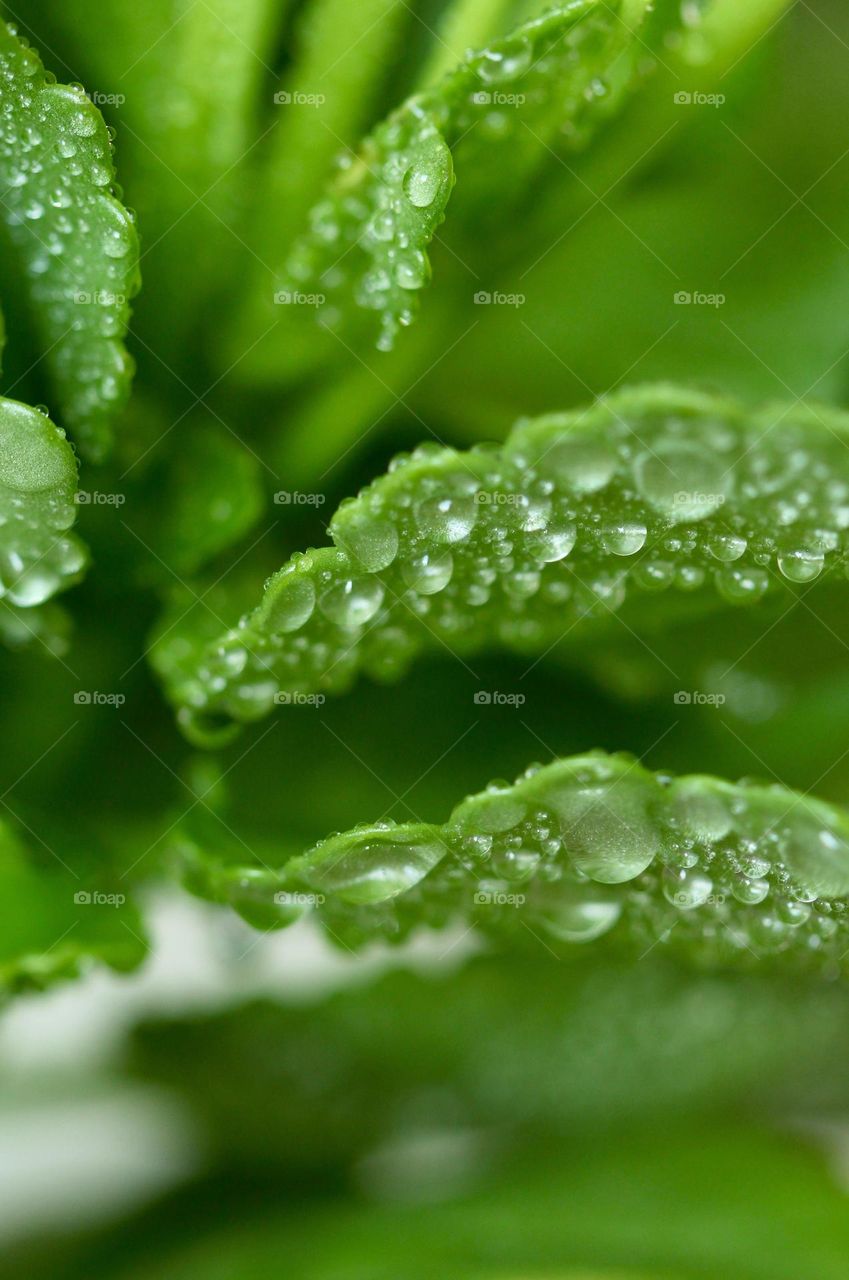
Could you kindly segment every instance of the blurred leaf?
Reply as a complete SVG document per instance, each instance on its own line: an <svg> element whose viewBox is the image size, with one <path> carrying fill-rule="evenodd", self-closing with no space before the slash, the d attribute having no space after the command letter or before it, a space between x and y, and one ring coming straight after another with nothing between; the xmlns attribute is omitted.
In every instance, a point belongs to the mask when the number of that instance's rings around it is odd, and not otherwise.
<svg viewBox="0 0 849 1280"><path fill-rule="evenodd" d="M45 414L16 401L0 398L0 593L10 605L26 608L42 604L58 591L77 580L86 562L86 551L77 537L67 532L74 521L77 478L76 459L63 431L52 423Z"/></svg>
<svg viewBox="0 0 849 1280"><path fill-rule="evenodd" d="M42 988L57 980L72 977L97 960L123 972L140 964L146 950L136 912L127 903L126 891L106 879L101 883L86 882L40 841L46 862L39 868L5 824L0 827L0 902L2 906L2 945L0 949L0 988L5 993Z"/></svg>
<svg viewBox="0 0 849 1280"><path fill-rule="evenodd" d="M43 67L36 53L14 35L14 28L0 21L0 76L4 82L3 133L0 143L0 285L5 305L19 304L50 374L59 416L87 455L99 461L109 449L113 419L128 396L133 366L123 344L129 321L128 302L139 286L137 238L132 218L112 193L115 177L110 139L99 111L81 87L59 85Z"/></svg>

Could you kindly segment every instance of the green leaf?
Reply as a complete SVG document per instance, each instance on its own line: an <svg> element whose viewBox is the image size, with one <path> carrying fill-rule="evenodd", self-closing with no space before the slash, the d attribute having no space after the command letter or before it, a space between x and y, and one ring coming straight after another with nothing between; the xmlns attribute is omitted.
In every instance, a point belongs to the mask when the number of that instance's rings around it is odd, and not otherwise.
<svg viewBox="0 0 849 1280"><path fill-rule="evenodd" d="M466 655L499 645L528 654L543 654L594 622L608 623L630 598L628 622L642 632L678 613L714 611L721 602L743 605L838 572L845 561L849 487L849 418L836 410L788 405L750 411L724 398L663 385L616 393L584 410L520 422L504 446L460 452L429 445L396 460L387 474L339 509L329 527L336 546L296 555L269 580L260 606L222 635L210 610L180 608L151 656L187 731L202 742L205 728L261 718L278 703L311 694L345 690L361 670L380 680L397 677L425 648Z"/></svg>
<svg viewBox="0 0 849 1280"><path fill-rule="evenodd" d="M164 462L158 452L141 488L139 506L147 500L147 516L151 528L146 538L172 574L192 574L251 530L266 505L258 457L218 422L198 420L182 425L169 443L174 444Z"/></svg>
<svg viewBox="0 0 849 1280"><path fill-rule="evenodd" d="M0 284L5 305L19 302L48 371L59 417L88 456L100 460L109 448L113 420L127 396L133 367L123 342L129 322L129 301L139 285L137 237L133 220L113 193L115 177L109 136L100 113L81 87L59 85L44 69L36 53L14 35L14 28L0 21L0 77L3 87L0 145Z"/></svg>
<svg viewBox="0 0 849 1280"><path fill-rule="evenodd" d="M80 540L68 531L74 521L77 480L76 460L63 432L42 413L16 401L0 398L0 594L8 604L25 608L42 604L57 592L77 580L86 562L86 552Z"/></svg>
<svg viewBox="0 0 849 1280"><path fill-rule="evenodd" d="M408 100L365 138L356 155L343 155L340 174L310 215L311 227L293 247L278 280L274 296L283 319L273 345L278 378L291 327L309 307L294 305L305 297L320 299L314 308L322 325L341 330L355 307L376 313L379 321L378 347L389 351L401 327L413 322L419 293L430 279L429 247L444 217L456 170L466 185L462 216L473 226L491 208L520 203L538 167L551 160L552 147L571 153L583 147L601 122L612 114L629 88L639 45L632 33L644 14L641 0L605 4L585 0L553 10L518 27L510 36L466 57L436 85ZM272 345L261 356L268 370Z"/></svg>
<svg viewBox="0 0 849 1280"><path fill-rule="evenodd" d="M143 327L147 344L171 363L182 355L182 345L193 338L189 325L208 313L205 299L244 248L241 231L234 229L246 189L244 171L259 132L261 86L272 76L275 45L289 5L287 0L153 0L140 7L118 0L78 0L73 6L53 5L37 21L78 77L95 86L119 132L123 180L144 229L145 290L140 299L137 327Z"/></svg>
<svg viewBox="0 0 849 1280"><path fill-rule="evenodd" d="M379 936L394 943L424 924L438 929L459 919L514 945L568 947L605 937L634 956L658 947L710 966L785 964L834 974L844 969L849 945L849 813L780 787L651 773L630 757L594 753L530 768L514 783L497 782L458 805L444 825L382 822L329 838L301 857L292 858L279 870L226 863L213 857L184 830L177 842L189 886L206 898L230 904L258 928L283 927L311 909L333 939L352 949Z"/></svg>
<svg viewBox="0 0 849 1280"><path fill-rule="evenodd" d="M0 938L0 992L5 994L30 989L40 989L57 980L72 977L98 960L122 972L137 966L146 952L137 915L127 902L126 893L118 884L85 882L56 855L38 867L5 823L0 824Z"/></svg>

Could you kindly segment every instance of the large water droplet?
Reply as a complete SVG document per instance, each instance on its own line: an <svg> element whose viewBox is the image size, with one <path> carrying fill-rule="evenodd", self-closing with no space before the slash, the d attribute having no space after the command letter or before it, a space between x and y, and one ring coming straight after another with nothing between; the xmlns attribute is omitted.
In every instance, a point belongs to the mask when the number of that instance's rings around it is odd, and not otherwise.
<svg viewBox="0 0 849 1280"><path fill-rule="evenodd" d="M545 563L553 563L562 560L573 550L577 536L577 529L573 523L552 521L544 531L535 534L527 540L527 550L535 558Z"/></svg>
<svg viewBox="0 0 849 1280"><path fill-rule="evenodd" d="M295 631L304 625L313 613L316 598L315 587L309 578L289 567L278 573L269 585L261 609L261 615L264 628L271 634Z"/></svg>
<svg viewBox="0 0 849 1280"><path fill-rule="evenodd" d="M321 609L330 620L343 627L356 627L366 624L379 610L384 598L384 588L377 579L366 577L354 577L342 581L330 587L322 596L320 602Z"/></svg>
<svg viewBox="0 0 849 1280"><path fill-rule="evenodd" d="M676 872L668 868L664 873L663 891L666 899L680 910L691 910L703 905L713 893L713 884L712 879L696 868Z"/></svg>
<svg viewBox="0 0 849 1280"><path fill-rule="evenodd" d="M438 192L441 181L441 175L439 171L423 164L415 164L410 167L405 175L403 185L406 196L414 206L421 208L429 207L434 201Z"/></svg>
<svg viewBox="0 0 849 1280"><path fill-rule="evenodd" d="M600 531L599 536L603 549L609 553L619 556L629 556L636 553L643 547L647 534L646 525L638 521L628 520L605 525Z"/></svg>
<svg viewBox="0 0 849 1280"><path fill-rule="evenodd" d="M825 807L812 802L799 805L791 812L781 830L779 848L783 859L791 873L805 888L816 891L819 896L840 896L849 893L849 833Z"/></svg>
<svg viewBox="0 0 849 1280"><path fill-rule="evenodd" d="M764 570L755 568L729 568L718 570L716 577L717 586L720 593L728 602L738 604L753 603L762 597L767 590L769 583L768 575Z"/></svg>
<svg viewBox="0 0 849 1280"><path fill-rule="evenodd" d="M362 513L345 520L344 515L331 528L335 541L354 558L369 572L375 572L387 568L394 560L397 554L399 539L397 530L391 520Z"/></svg>
<svg viewBox="0 0 849 1280"><path fill-rule="evenodd" d="M500 84L514 80L525 74L532 64L533 51L530 42L522 36L511 40L502 42L493 48L485 50L480 56L477 62L477 72L485 83Z"/></svg>
<svg viewBox="0 0 849 1280"><path fill-rule="evenodd" d="M589 493L598 491L607 485L613 477L617 463L616 455L607 443L588 433L576 431L549 447L539 459L537 465L541 474L553 476L560 484L568 487L579 493Z"/></svg>
<svg viewBox="0 0 849 1280"><path fill-rule="evenodd" d="M372 904L384 901L408 890L420 881L445 856L446 848L435 829L430 839L423 839L418 831L408 836L406 828L398 827L390 831L375 830L330 839L306 856L303 862L302 873L309 883L317 889L354 904Z"/></svg>
<svg viewBox="0 0 849 1280"><path fill-rule="evenodd" d="M546 885L544 889L544 904L537 908L535 896L532 900L534 911L534 922L539 924L552 936L560 940L576 943L592 941L606 933L616 924L622 913L622 903L611 897L602 897L603 891L586 886L562 884L554 888Z"/></svg>
<svg viewBox="0 0 849 1280"><path fill-rule="evenodd" d="M645 785L624 777L612 782L603 782L596 786L578 787L561 786L547 796L547 803L558 814L565 851L576 867L592 879L604 883L621 883L635 878L651 864L660 847L660 833L650 814Z"/></svg>
<svg viewBox="0 0 849 1280"><path fill-rule="evenodd" d="M796 583L805 583L815 580L821 572L824 566L824 553L820 549L801 547L791 549L778 554L777 563L780 571L785 578Z"/></svg>
<svg viewBox="0 0 849 1280"><path fill-rule="evenodd" d="M408 586L419 593L425 595L435 594L442 590L450 581L453 570L453 556L447 551L421 554L411 558L402 565L402 574Z"/></svg>
<svg viewBox="0 0 849 1280"><path fill-rule="evenodd" d="M650 504L674 522L688 522L702 519L716 511L723 503L730 489L731 475L725 462L708 451L707 447L699 448L694 445L680 442L659 443L652 452L641 455L634 467L638 490Z"/></svg>
<svg viewBox="0 0 849 1280"><path fill-rule="evenodd" d="M475 524L478 516L478 507L473 497L467 496L446 497L429 498L420 503L415 511L422 533L438 542L449 543L459 543L468 536Z"/></svg>

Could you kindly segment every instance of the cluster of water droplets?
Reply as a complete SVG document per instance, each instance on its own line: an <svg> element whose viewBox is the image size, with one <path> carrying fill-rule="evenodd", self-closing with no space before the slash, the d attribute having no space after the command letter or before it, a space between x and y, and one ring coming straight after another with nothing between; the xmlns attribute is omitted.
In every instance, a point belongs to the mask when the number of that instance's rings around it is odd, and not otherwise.
<svg viewBox="0 0 849 1280"><path fill-rule="evenodd" d="M103 455L109 439L109 419L128 392L132 367L122 342L129 320L128 301L138 286L137 241L133 217L121 204L112 161L112 140L99 112L79 85L59 85L43 68L35 52L0 21L0 184L3 190L0 231L20 269L35 330L39 337L66 424L94 457Z"/></svg>
<svg viewBox="0 0 849 1280"><path fill-rule="evenodd" d="M14 401L0 399L0 600L23 609L39 605L77 578L86 564L86 551L75 535L68 533L77 513L74 503L76 462L63 433L40 411Z"/></svg>
<svg viewBox="0 0 849 1280"><path fill-rule="evenodd" d="M409 100L366 139L358 157L342 156L337 178L327 196L312 211L309 232L294 245L279 285L283 289L318 292L327 302L316 310L320 324L334 329L344 321L346 296L380 316L378 348L390 350L401 327L413 323L417 294L431 279L427 249L442 219L454 183L452 151L461 146L474 207L503 205L508 164L511 185L520 193L530 170L552 141L573 148L586 142L609 88L599 71L620 48L626 28L607 6L561 6L521 27L513 36L467 56L437 87Z"/></svg>
<svg viewBox="0 0 849 1280"><path fill-rule="evenodd" d="M194 636L188 626L171 629L154 656L174 701L201 719L211 713L239 720L256 719L271 710L280 692L344 691L361 669L386 680L402 674L415 654L429 644L461 654L496 645L537 653L591 618L606 619L632 594L691 593L709 587L734 604L754 603L777 583L808 585L829 566L845 565L849 538L849 459L846 425L838 415L776 408L751 415L711 397L650 388L618 395L581 414L555 415L520 424L503 448L483 445L463 455L430 444L394 460L387 475L340 508L330 525L335 547L296 555L268 584L261 606L217 642Z"/></svg>
<svg viewBox="0 0 849 1280"><path fill-rule="evenodd" d="M628 948L669 947L709 964L758 964L787 951L799 961L834 972L849 945L849 814L777 787L648 773L632 757L595 754L528 768L515 783L497 781L459 805L444 827L383 822L332 836L280 871L210 866L202 856L195 860L192 885L203 895L227 902L258 927L281 927L312 910L345 945L358 946L378 936L396 942L423 924L437 929L463 918L500 937L542 940L545 946L590 942L610 933Z"/></svg>

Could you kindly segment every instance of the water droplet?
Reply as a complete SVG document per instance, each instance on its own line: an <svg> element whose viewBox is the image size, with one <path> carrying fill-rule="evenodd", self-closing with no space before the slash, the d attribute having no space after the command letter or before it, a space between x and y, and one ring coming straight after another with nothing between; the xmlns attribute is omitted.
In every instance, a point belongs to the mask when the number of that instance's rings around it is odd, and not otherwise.
<svg viewBox="0 0 849 1280"><path fill-rule="evenodd" d="M399 541L397 529L390 520L368 514L357 514L345 520L344 511L341 518L337 518L330 527L335 541L369 572L375 572L387 568L394 560L397 554Z"/></svg>
<svg viewBox="0 0 849 1280"><path fill-rule="evenodd" d="M384 901L412 888L445 856L446 848L435 830L431 840L423 840L418 833L407 839L405 829L398 827L388 831L375 829L328 840L303 859L302 875L317 889L354 904L372 904Z"/></svg>
<svg viewBox="0 0 849 1280"><path fill-rule="evenodd" d="M263 627L271 634L292 632L303 626L313 613L316 596L315 588L311 579L292 567L285 567L271 580L261 607L261 619Z"/></svg>
<svg viewBox="0 0 849 1280"><path fill-rule="evenodd" d="M574 865L593 880L610 884L628 881L645 871L659 851L660 834L650 814L645 786L626 777L586 787L557 787L547 797L547 802L558 816L564 848Z"/></svg>
<svg viewBox="0 0 849 1280"><path fill-rule="evenodd" d="M537 465L541 474L553 476L558 482L579 493L592 493L604 488L610 481L615 473L617 462L615 453L606 442L588 433L576 431L552 445L539 459Z"/></svg>
<svg viewBox="0 0 849 1280"><path fill-rule="evenodd" d="M647 534L646 526L642 523L637 521L622 521L607 525L600 530L599 537L603 549L609 553L620 556L629 556L639 551L644 545Z"/></svg>
<svg viewBox="0 0 849 1280"><path fill-rule="evenodd" d="M654 507L675 523L700 520L715 512L724 501L730 489L731 475L724 461L706 450L687 443L671 442L658 444L652 452L641 455L634 468L637 487L642 496Z"/></svg>
<svg viewBox="0 0 849 1280"><path fill-rule="evenodd" d="M415 164L408 169L403 182L404 191L411 204L420 208L426 208L433 204L439 189L442 177L439 171L422 164Z"/></svg>
<svg viewBox="0 0 849 1280"><path fill-rule="evenodd" d="M346 579L330 587L321 597L320 606L325 615L339 626L348 627L356 627L366 624L380 609L384 596L384 588L377 579L368 577L357 577Z"/></svg>
<svg viewBox="0 0 849 1280"><path fill-rule="evenodd" d="M473 498L468 496L426 498L416 509L417 518L422 532L436 541L444 543L457 543L467 538L478 518L478 508Z"/></svg>
<svg viewBox="0 0 849 1280"><path fill-rule="evenodd" d="M745 552L747 548L747 538L738 535L728 534L716 534L707 541L708 552L716 559L724 563L729 563L738 560Z"/></svg>
<svg viewBox="0 0 849 1280"><path fill-rule="evenodd" d="M663 892L666 899L680 910L692 910L705 904L713 891L712 879L697 869L697 868L675 872L668 868L664 873Z"/></svg>
<svg viewBox="0 0 849 1280"><path fill-rule="evenodd" d="M611 897L603 897L597 889L574 885L562 885L555 889L546 886L546 904L534 912L534 920L539 922L551 936L563 941L579 943L592 941L610 931L620 918L622 911L622 903Z"/></svg>
<svg viewBox="0 0 849 1280"><path fill-rule="evenodd" d="M487 83L500 84L514 80L525 74L532 64L533 52L530 42L522 36L512 40L502 42L490 49L485 50L478 58L476 68L481 79Z"/></svg>
<svg viewBox="0 0 849 1280"><path fill-rule="evenodd" d="M573 523L552 521L544 531L537 533L527 540L527 550L534 558L546 563L552 563L560 561L572 552L577 536L577 529Z"/></svg>
<svg viewBox="0 0 849 1280"><path fill-rule="evenodd" d="M742 903L749 905L755 905L764 901L770 892L770 885L767 880L756 878L752 879L744 876L736 876L732 883L732 891L735 898Z"/></svg>
<svg viewBox="0 0 849 1280"><path fill-rule="evenodd" d="M816 891L818 896L841 896L849 893L849 834L827 808L811 801L798 804L789 816L780 834L779 848L783 859L794 878L807 889Z"/></svg>
<svg viewBox="0 0 849 1280"><path fill-rule="evenodd" d="M716 580L719 592L729 603L753 603L761 598L767 590L769 583L768 575L764 570L756 568L725 568L717 571Z"/></svg>
<svg viewBox="0 0 849 1280"><path fill-rule="evenodd" d="M426 553L412 557L402 565L402 574L408 586L419 593L425 595L435 594L442 590L450 581L453 570L453 557L448 550L442 552Z"/></svg>
<svg viewBox="0 0 849 1280"><path fill-rule="evenodd" d="M59 575L42 565L26 570L8 589L8 597L12 603L22 607L31 607L41 604L56 592L61 584Z"/></svg>
<svg viewBox="0 0 849 1280"><path fill-rule="evenodd" d="M811 548L799 547L779 554L777 560L778 567L783 576L790 581L798 583L806 583L812 581L818 577L824 566L824 556L823 551Z"/></svg>

